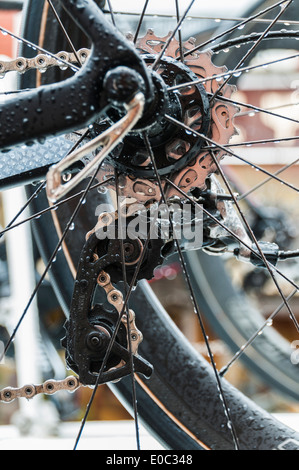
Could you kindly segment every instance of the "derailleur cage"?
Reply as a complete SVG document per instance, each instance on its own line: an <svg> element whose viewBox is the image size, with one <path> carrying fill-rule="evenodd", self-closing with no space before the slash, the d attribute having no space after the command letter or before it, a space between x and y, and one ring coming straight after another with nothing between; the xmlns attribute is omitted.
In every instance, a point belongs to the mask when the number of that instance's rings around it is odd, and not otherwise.
<svg viewBox="0 0 299 470"><path fill-rule="evenodd" d="M120 261L120 253L112 253L111 250L100 258L95 253L96 247L99 242L94 232L87 239L80 257L70 310L70 315L65 325L66 334L61 343L66 348L66 363L69 368L79 375L80 382L84 385L93 386L116 381L130 374L132 369L131 354L135 373L140 373L149 378L152 372L152 366L137 353L138 346L142 339L142 334L136 329L134 312L132 310L126 311L122 293L112 285L109 274L105 270L109 265Z"/></svg>

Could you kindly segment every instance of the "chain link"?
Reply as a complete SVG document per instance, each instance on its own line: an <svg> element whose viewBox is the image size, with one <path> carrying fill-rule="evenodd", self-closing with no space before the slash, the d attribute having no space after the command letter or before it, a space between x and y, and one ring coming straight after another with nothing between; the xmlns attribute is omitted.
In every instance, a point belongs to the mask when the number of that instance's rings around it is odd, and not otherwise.
<svg viewBox="0 0 299 470"><path fill-rule="evenodd" d="M0 391L0 401L3 402L9 403L18 398L25 398L30 399L37 395L42 393L47 395L51 395L57 392L57 391L66 390L70 392L74 392L76 390L81 386L80 382L78 378L74 376L69 376L64 379L60 380L54 380L50 379L39 385L29 384L19 388L7 387Z"/></svg>
<svg viewBox="0 0 299 470"><path fill-rule="evenodd" d="M127 330L128 344L131 340L131 350L132 354L137 354L139 345L143 338L142 332L138 330L135 323L135 315L134 311L130 309L126 312L124 312L124 301L122 292L116 289L113 285L110 278L109 274L104 271L101 271L98 276L97 281L98 285L102 287L105 290L108 302L115 307L119 314L123 314L121 320Z"/></svg>
<svg viewBox="0 0 299 470"><path fill-rule="evenodd" d="M61 390L65 390L69 392L73 392L78 389L81 385L79 378L73 376L69 376L61 380L50 379L39 385L28 384L18 388L8 387L0 390L0 402L10 403L18 398L32 399L39 394L51 395ZM110 280L110 275L101 270L97 280L98 284L105 290L108 302L116 308L119 313L122 313L124 302L122 293L119 290L115 289ZM138 347L142 339L142 333L137 328L135 322L135 313L130 309L127 315L123 313L121 320L125 326L127 331L127 335L130 334L132 350L132 354L137 354ZM115 367L119 367L122 365L122 361L120 361L119 365Z"/></svg>
<svg viewBox="0 0 299 470"><path fill-rule="evenodd" d="M57 66L64 70L70 67L71 69L73 64L78 64L77 58L74 53L69 53L64 51L60 51L54 57L46 54L39 54L32 58L28 59L23 57L19 57L13 60L0 60L0 77L3 78L7 72L17 72L23 74L29 70L34 69L38 70L43 73L47 71L50 67ZM81 65L86 61L90 54L90 49L84 48L78 50L77 55L80 59Z"/></svg>
<svg viewBox="0 0 299 470"><path fill-rule="evenodd" d="M43 73L53 66L57 66L64 70L70 67L74 64L78 64L77 58L74 53L69 53L64 51L60 51L55 58L45 54L41 54L29 59L23 57L19 57L13 60L0 60L0 78L2 78L9 72L17 72L22 74L30 70L35 69ZM39 394L51 395L59 391L64 390L69 392L73 392L79 388L81 384L78 378L74 376L69 376L61 380L50 379L39 385L28 384L18 388L12 387L6 387L0 391L0 402L10 403L18 398L22 398L31 399ZM82 48L77 52L81 65L86 61L90 54L90 50L86 48Z"/></svg>

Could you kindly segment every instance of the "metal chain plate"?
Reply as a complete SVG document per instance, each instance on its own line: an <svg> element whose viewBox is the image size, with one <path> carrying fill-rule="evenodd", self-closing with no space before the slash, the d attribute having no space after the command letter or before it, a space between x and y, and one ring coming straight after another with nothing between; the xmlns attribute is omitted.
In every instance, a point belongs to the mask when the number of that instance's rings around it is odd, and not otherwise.
<svg viewBox="0 0 299 470"><path fill-rule="evenodd" d="M32 58L28 59L23 57L19 57L13 60L0 60L0 77L3 78L7 72L17 72L22 74L32 69L38 70L42 73L47 71L50 67L57 66L64 70L73 65L78 64L77 58L75 54L63 51L59 51L54 57L46 54L39 54ZM86 48L83 48L77 51L77 55L80 60L81 65L86 61L90 54L90 50Z"/></svg>
<svg viewBox="0 0 299 470"><path fill-rule="evenodd" d="M2 402L9 403L13 401L17 398L25 398L30 399L37 395L42 393L47 395L51 395L57 392L57 391L66 390L70 392L74 392L76 390L81 386L80 382L78 378L74 376L69 376L64 379L60 380L54 380L50 379L39 385L28 384L18 388L10 387L3 388L0 392L0 401Z"/></svg>

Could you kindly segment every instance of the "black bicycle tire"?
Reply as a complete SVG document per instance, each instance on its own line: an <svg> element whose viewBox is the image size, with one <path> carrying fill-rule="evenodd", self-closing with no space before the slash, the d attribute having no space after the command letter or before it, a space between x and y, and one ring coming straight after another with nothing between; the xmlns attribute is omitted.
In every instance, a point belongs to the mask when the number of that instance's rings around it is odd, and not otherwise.
<svg viewBox="0 0 299 470"><path fill-rule="evenodd" d="M144 416L147 424L153 431L159 433L159 437L166 446L175 449L204 448L221 449L234 447L226 426L226 420L217 390L214 377L205 360L194 351L174 326L150 292L147 285L142 282L132 299L132 307L136 310L138 326L143 330L145 338L140 348L140 353L147 357L152 347L157 347L156 359L154 378L149 381L151 388L158 384L158 392L161 391L161 384L167 376L168 383L166 396L172 395L175 412L179 414L180 419L188 424L190 420L198 430L190 433L194 436L203 432L205 437L203 446L193 438L182 440L182 429L174 425L176 432L172 430L161 436L161 430L165 431L163 423L169 420L169 416L159 406L152 404L154 411L146 405L139 403L139 414ZM296 433L283 426L224 381L224 386L235 426L241 430L240 440L241 448L254 449L271 449L283 446L287 443L297 448L299 440ZM56 292L67 314L72 287L73 277L65 263L60 263L59 258L51 270L51 275ZM47 259L57 236L51 219L47 217L42 224L35 224L35 233L41 253ZM36 32L37 19L41 17L41 9L42 3L31 0L27 3L30 12L24 25L24 36L32 40L36 40ZM179 388L176 381L177 377L169 367L172 363L181 374L186 374L186 354L189 367L188 375ZM112 386L122 394L124 401L128 401L128 392L126 380L117 385ZM140 300L144 308L144 301L148 302L148 308L152 308L151 315L138 315L138 307ZM199 410L190 409L190 402L186 398L186 393L190 393L194 402L199 403ZM33 211L42 200L39 199L34 202ZM157 314L157 326L153 328L154 324L154 314ZM183 406L181 411L178 401L178 396ZM161 321L164 325L162 337ZM171 348L165 348L165 344L170 344ZM193 367L197 369L198 374L194 371ZM176 355L180 356L180 363Z"/></svg>

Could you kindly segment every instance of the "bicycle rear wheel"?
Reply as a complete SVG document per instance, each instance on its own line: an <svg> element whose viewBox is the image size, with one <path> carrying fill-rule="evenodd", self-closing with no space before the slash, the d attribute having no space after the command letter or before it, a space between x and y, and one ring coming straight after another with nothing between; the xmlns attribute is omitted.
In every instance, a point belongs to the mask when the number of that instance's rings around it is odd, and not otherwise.
<svg viewBox="0 0 299 470"><path fill-rule="evenodd" d="M165 446L175 449L229 449L234 448L229 430L231 424L225 415L213 373L207 363L190 345L166 315L163 309L146 284L142 282L132 297L130 305L135 310L138 326L143 332L144 339L140 347L141 354L154 364L155 371L153 377L148 381L138 380L138 392L139 413L148 427L161 438ZM283 426L245 397L223 379L223 387L231 412L231 417L238 434L241 449L271 449L289 447L297 448L299 441L297 434ZM86 205L89 210L80 213L80 217L76 223L76 239L70 236L66 240L67 250L70 255L71 262L68 266L64 259L57 259L51 270L52 279L55 289L67 316L74 278L73 274L86 233L94 225L93 216L96 207L102 200L102 195L89 196ZM53 18L47 3L30 0L27 5L24 27L24 37L49 49L64 50L65 40ZM40 250L45 260L48 259L57 238L57 233L52 220L44 216L43 220L35 224L35 232ZM75 47L82 47L81 34L60 10L63 23L68 25ZM113 386L130 407L129 385L126 379ZM72 208L65 205L58 215L60 229L64 226L70 215ZM61 72L54 70L41 81L44 83L61 79ZM35 73L22 78L22 86L36 86ZM45 202L40 198L34 202L33 210L38 210ZM41 146L41 151L46 147Z"/></svg>

